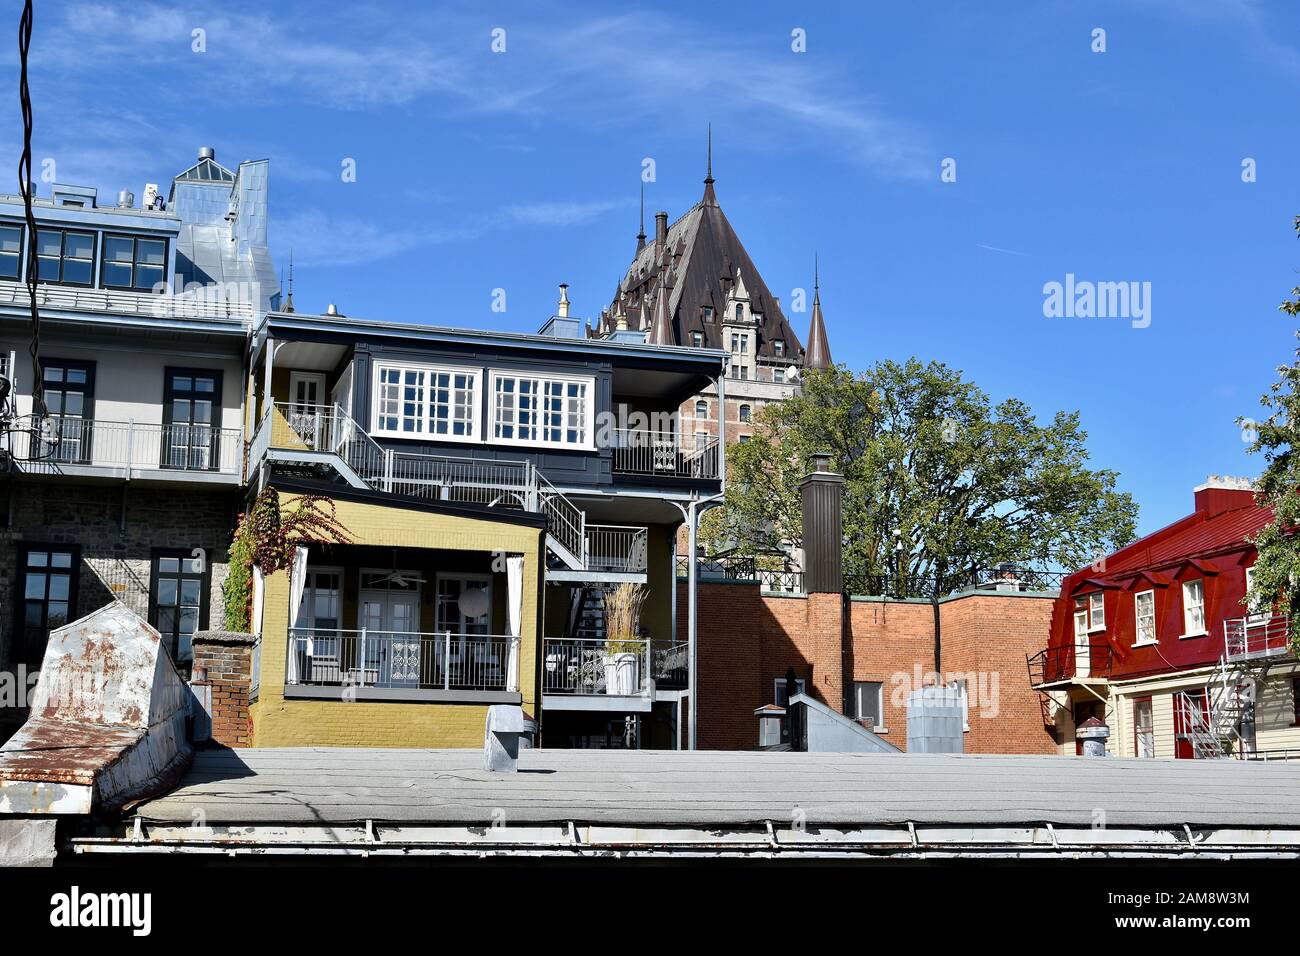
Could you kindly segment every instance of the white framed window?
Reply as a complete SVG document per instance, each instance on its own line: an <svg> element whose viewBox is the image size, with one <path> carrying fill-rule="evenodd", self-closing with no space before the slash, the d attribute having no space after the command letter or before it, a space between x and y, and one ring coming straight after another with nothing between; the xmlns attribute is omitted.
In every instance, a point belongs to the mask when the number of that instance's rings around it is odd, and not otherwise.
<svg viewBox="0 0 1300 956"><path fill-rule="evenodd" d="M1136 635L1135 644L1150 644L1156 642L1155 601L1154 590L1146 590L1135 594L1135 615Z"/></svg>
<svg viewBox="0 0 1300 956"><path fill-rule="evenodd" d="M851 717L864 722L872 729L883 728L884 724L883 707L883 682L854 682L852 703L853 711Z"/></svg>
<svg viewBox="0 0 1300 956"><path fill-rule="evenodd" d="M749 337L748 333L732 333L731 338L731 352L734 354L747 354L748 351Z"/></svg>
<svg viewBox="0 0 1300 956"><path fill-rule="evenodd" d="M1099 591L1088 594L1088 606L1090 622L1090 631L1105 630L1104 592Z"/></svg>
<svg viewBox="0 0 1300 956"><path fill-rule="evenodd" d="M492 441L507 444L539 445L591 449L592 445L594 410L594 379L552 375L532 375L494 371L491 375Z"/></svg>
<svg viewBox="0 0 1300 956"><path fill-rule="evenodd" d="M708 418L708 402L705 400L698 400L695 404L695 417L702 419Z"/></svg>
<svg viewBox="0 0 1300 956"><path fill-rule="evenodd" d="M789 697L787 694L787 682L785 677L779 677L774 679L774 700L777 705L781 707L788 707L789 703ZM796 694L805 694L805 681L801 678L796 678Z"/></svg>
<svg viewBox="0 0 1300 956"><path fill-rule="evenodd" d="M1266 619L1269 617L1268 609L1263 606L1260 602L1252 600L1249 605L1247 617L1252 621L1258 621ZM1254 584L1255 566L1253 565L1245 569L1246 591L1249 596Z"/></svg>
<svg viewBox="0 0 1300 956"><path fill-rule="evenodd" d="M695 347L703 347L703 335L699 332L692 332L691 335L692 345Z"/></svg>
<svg viewBox="0 0 1300 956"><path fill-rule="evenodd" d="M374 396L372 404L372 433L385 436L432 439L442 441L476 441L480 439L478 417L478 370L461 368L375 362L374 370Z"/></svg>
<svg viewBox="0 0 1300 956"><path fill-rule="evenodd" d="M738 411L739 422L746 423L751 422L752 416L752 410L750 405L746 404L740 404Z"/></svg>
<svg viewBox="0 0 1300 956"><path fill-rule="evenodd" d="M1135 756L1148 759L1155 757L1154 725L1152 700L1151 696L1135 699L1133 706L1134 710L1134 732Z"/></svg>
<svg viewBox="0 0 1300 956"><path fill-rule="evenodd" d="M773 355L776 357L783 357L785 354L785 340L777 339L772 342Z"/></svg>
<svg viewBox="0 0 1300 956"><path fill-rule="evenodd" d="M1182 586L1183 606L1183 637L1205 635L1204 591L1202 578L1185 582Z"/></svg>
<svg viewBox="0 0 1300 956"><path fill-rule="evenodd" d="M784 384L785 378L785 373L784 369L778 367L772 369L772 381L777 384Z"/></svg>

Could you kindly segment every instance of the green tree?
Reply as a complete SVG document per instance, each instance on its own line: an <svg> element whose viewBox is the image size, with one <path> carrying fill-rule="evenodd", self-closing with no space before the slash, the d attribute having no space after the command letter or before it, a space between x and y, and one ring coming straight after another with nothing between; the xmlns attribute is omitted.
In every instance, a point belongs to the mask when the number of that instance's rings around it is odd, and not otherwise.
<svg viewBox="0 0 1300 956"><path fill-rule="evenodd" d="M843 367L806 374L801 395L763 409L751 440L728 448L728 485L721 537L735 541L743 552L761 553L784 541L801 546L800 482L814 452L830 452L834 469L844 475L845 585L851 592L937 599L968 584L976 570L1006 561L1075 569L1133 539L1137 509L1130 495L1115 490L1116 472L1090 469L1078 412L1059 412L1049 424L1040 425L1026 404L1012 398L993 406L986 394L946 365L912 359L902 364L884 360L857 377Z"/></svg>
<svg viewBox="0 0 1300 956"><path fill-rule="evenodd" d="M1294 584L1300 579L1300 542L1293 531L1300 525L1300 461L1295 454L1300 438L1300 349L1296 349L1296 361L1278 368L1278 379L1259 401L1268 412L1264 421L1257 422L1244 418L1238 420L1238 426L1257 432L1249 451L1265 455L1266 467L1256 485L1257 501L1273 508L1274 518L1257 536L1255 542L1258 553L1251 590L1242 603L1256 607L1276 607L1280 613L1289 615L1288 636L1293 647L1300 651L1300 595ZM1295 287L1278 308L1292 317L1300 317L1300 287ZM1300 215L1293 223L1300 237Z"/></svg>

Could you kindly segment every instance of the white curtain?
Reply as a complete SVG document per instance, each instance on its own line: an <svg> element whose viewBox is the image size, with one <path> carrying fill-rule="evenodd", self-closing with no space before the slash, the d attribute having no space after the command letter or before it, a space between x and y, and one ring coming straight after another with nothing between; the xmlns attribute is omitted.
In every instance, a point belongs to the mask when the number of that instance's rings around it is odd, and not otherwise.
<svg viewBox="0 0 1300 956"><path fill-rule="evenodd" d="M249 628L252 633L260 637L262 632L264 600L264 577L259 567L254 566L253 571L252 596L252 607Z"/></svg>
<svg viewBox="0 0 1300 956"><path fill-rule="evenodd" d="M507 677L507 689L513 691L519 689L519 658L522 615L522 589L524 557L520 555L509 555L506 560L508 629L513 642L508 658Z"/></svg>
<svg viewBox="0 0 1300 956"><path fill-rule="evenodd" d="M307 563L308 549L303 546L297 546L290 574L290 588L289 625L292 629L298 626L307 577ZM298 679L298 658L302 649L297 641L293 640L291 632L289 675L290 683ZM305 654L310 657L314 652L314 643L311 633L307 632Z"/></svg>

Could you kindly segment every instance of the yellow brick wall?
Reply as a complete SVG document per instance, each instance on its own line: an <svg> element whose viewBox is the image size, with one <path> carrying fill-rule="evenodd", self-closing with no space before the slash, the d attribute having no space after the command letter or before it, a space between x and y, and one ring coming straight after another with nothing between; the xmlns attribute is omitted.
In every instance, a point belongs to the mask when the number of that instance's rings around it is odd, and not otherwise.
<svg viewBox="0 0 1300 956"><path fill-rule="evenodd" d="M253 747L312 746L426 747L431 748L482 747L487 705L285 700L283 693L288 643L289 574L282 570L266 579L262 638L259 700L249 709L254 724ZM356 544L524 554L520 661L519 674L524 709L536 717L538 700L536 675L539 628L538 585L544 557L541 529L472 518L436 514L378 504L336 501L337 516ZM296 495L283 495L282 507L292 507Z"/></svg>

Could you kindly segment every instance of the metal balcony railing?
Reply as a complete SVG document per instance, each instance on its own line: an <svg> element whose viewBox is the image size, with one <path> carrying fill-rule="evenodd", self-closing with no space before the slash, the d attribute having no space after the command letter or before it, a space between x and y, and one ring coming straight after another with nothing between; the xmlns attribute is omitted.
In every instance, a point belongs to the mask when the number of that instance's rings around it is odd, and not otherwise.
<svg viewBox="0 0 1300 956"><path fill-rule="evenodd" d="M204 293L158 294L119 290L39 284L37 288L37 305L44 308L164 318L223 319L248 320L254 316L254 305L245 299ZM24 283L0 280L0 304L27 308L29 304L28 293Z"/></svg>
<svg viewBox="0 0 1300 956"><path fill-rule="evenodd" d="M1113 650L1109 642L1103 637L1091 639L1088 666L1081 669L1078 665L1078 652L1074 644L1049 647L1026 657L1030 683L1034 686L1081 678L1104 678L1109 676L1113 660Z"/></svg>
<svg viewBox="0 0 1300 956"><path fill-rule="evenodd" d="M306 628L290 629L285 684L402 689L479 690L518 691L519 638L513 636L440 632L411 632Z"/></svg>
<svg viewBox="0 0 1300 956"><path fill-rule="evenodd" d="M293 405L275 402L268 407L250 445L250 472L272 449L289 452L319 452L337 455L360 480L376 490L437 500L515 507L547 515L549 537L575 561L581 563L585 545L585 514L546 479L530 461L507 461L399 451L382 447L353 418L336 405Z"/></svg>
<svg viewBox="0 0 1300 956"><path fill-rule="evenodd" d="M686 643L638 639L621 641L567 638L543 641L543 694L633 696L648 693L651 680L664 689L683 689L687 686L688 668Z"/></svg>
<svg viewBox="0 0 1300 956"><path fill-rule="evenodd" d="M30 416L22 416L18 429L10 432L0 441L22 465L24 471L39 473L57 473L67 465L241 475L243 466L241 431L202 424L161 424L52 416L43 420Z"/></svg>
<svg viewBox="0 0 1300 956"><path fill-rule="evenodd" d="M647 529L643 527L629 527L587 524L585 529L586 541L586 566L588 570L597 571L629 573L645 573L648 567Z"/></svg>
<svg viewBox="0 0 1300 956"><path fill-rule="evenodd" d="M610 435L613 452L613 469L615 473L673 478L716 479L719 477L718 442L716 437L710 437L699 445L682 443L677 436L627 429L614 429Z"/></svg>
<svg viewBox="0 0 1300 956"><path fill-rule="evenodd" d="M1224 620L1225 657L1229 661L1235 661L1286 655L1291 651L1288 635L1288 615L1262 614Z"/></svg>

